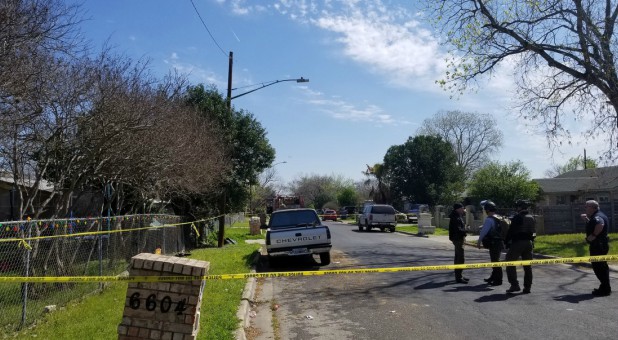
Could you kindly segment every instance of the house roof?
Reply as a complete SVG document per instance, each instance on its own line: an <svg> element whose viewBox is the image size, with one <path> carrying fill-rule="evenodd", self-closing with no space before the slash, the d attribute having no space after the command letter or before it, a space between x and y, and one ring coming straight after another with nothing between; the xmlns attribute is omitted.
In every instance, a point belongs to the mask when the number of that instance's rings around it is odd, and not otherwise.
<svg viewBox="0 0 618 340"><path fill-rule="evenodd" d="M545 193L568 193L592 191L609 190L618 188L618 166L578 170L571 171L552 178L542 179L534 179Z"/></svg>
<svg viewBox="0 0 618 340"><path fill-rule="evenodd" d="M43 179L39 182L39 190L43 191L52 192L54 188L52 184L47 181ZM0 183L6 183L12 186L14 182L13 178L7 174L5 173L0 173ZM34 180L27 179L25 185L29 187L30 187L34 184Z"/></svg>

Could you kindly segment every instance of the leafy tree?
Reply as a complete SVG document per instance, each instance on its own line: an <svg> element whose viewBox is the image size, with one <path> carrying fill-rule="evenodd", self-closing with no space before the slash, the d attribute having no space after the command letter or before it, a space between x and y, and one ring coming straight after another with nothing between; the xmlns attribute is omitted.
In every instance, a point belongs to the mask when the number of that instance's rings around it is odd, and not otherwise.
<svg viewBox="0 0 618 340"><path fill-rule="evenodd" d="M463 168L467 178L489 161L488 155L499 150L502 145L503 134L497 127L496 119L492 115L457 111L441 111L431 118L425 119L416 133L420 135L431 135L438 136L447 141L451 144L457 157L457 163Z"/></svg>
<svg viewBox="0 0 618 340"><path fill-rule="evenodd" d="M432 205L439 203L451 203L463 189L463 174L461 167L457 165L457 158L450 143L437 136L421 136L411 137L404 144L391 146L384 157L385 178L390 186L393 196L397 198L395 204L407 199L412 202L425 203Z"/></svg>
<svg viewBox="0 0 618 340"><path fill-rule="evenodd" d="M604 156L611 160L617 157L615 145L618 138L618 95L616 58L618 45L615 33L618 8L616 1L572 0L520 1L510 0L432 0L426 2L430 8L429 12L437 28L442 31L445 44L451 46L455 53L448 63L446 78L440 82L445 88L461 92L474 83L481 77L491 75L503 64L515 65L515 79L518 84L519 107L520 113L524 118L540 123L550 139L560 143L560 137L570 138L567 113L573 113L574 118L582 124L588 124L584 133L595 137L602 131L609 143Z"/></svg>
<svg viewBox="0 0 618 340"><path fill-rule="evenodd" d="M304 199L305 205L314 207L318 209L324 208L325 204L329 203L329 206L335 204L336 204L339 192L345 188L352 186L352 181L339 176L313 175L308 175L295 180L289 185L288 191L292 192L295 195L302 196Z"/></svg>
<svg viewBox="0 0 618 340"><path fill-rule="evenodd" d="M476 172L468 186L468 191L471 196L481 199L490 199L500 207L512 207L514 203L517 199L528 199L534 201L538 199L540 189L537 183L530 179L530 173L521 161L505 164L501 164L497 162L492 162Z"/></svg>
<svg viewBox="0 0 618 340"><path fill-rule="evenodd" d="M556 165L550 169L545 172L546 177L555 177L565 173L577 170L588 169L596 168L597 166L596 161L589 159L584 160L582 156L576 156L578 157L573 157L568 160L566 164L562 165Z"/></svg>
<svg viewBox="0 0 618 340"><path fill-rule="evenodd" d="M340 207L341 206L355 206L358 202L359 198L358 194L355 189L351 186L350 186L342 188L338 193L337 196L337 201Z"/></svg>
<svg viewBox="0 0 618 340"><path fill-rule="evenodd" d="M387 203L391 201L390 191L387 184L384 181L384 168L383 164L377 163L372 166L367 165L367 170L362 172L367 178L363 184L365 187L369 187L369 198L370 198L377 203Z"/></svg>
<svg viewBox="0 0 618 340"><path fill-rule="evenodd" d="M214 86L206 88L201 84L196 86L190 86L187 91L186 100L188 105L195 108L206 118L215 122L224 135L223 140L224 146L229 155L230 169L220 184L218 196L208 200L211 207L217 206L221 209L220 205L216 205L223 199L225 200L225 212L243 210L246 203L249 199L249 187L246 183L258 183L260 174L271 165L275 158L275 152L266 137L266 131L251 113L242 110L228 109L226 100L217 90Z"/></svg>

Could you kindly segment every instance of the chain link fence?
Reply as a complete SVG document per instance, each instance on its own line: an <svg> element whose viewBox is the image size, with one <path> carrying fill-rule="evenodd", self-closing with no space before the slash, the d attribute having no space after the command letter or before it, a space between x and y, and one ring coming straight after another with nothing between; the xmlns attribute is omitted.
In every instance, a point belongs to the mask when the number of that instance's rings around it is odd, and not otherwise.
<svg viewBox="0 0 618 340"><path fill-rule="evenodd" d="M192 224L180 223L181 217L170 215L128 215L105 218L96 218L0 222L0 276L9 277L109 276L122 274L129 264L131 257L139 253L146 252L176 255L186 253L185 240L191 231ZM66 305L70 301L104 288L102 283L30 283L8 283L0 283L0 329L6 332L14 331L30 324L42 315L44 311Z"/></svg>
<svg viewBox="0 0 618 340"><path fill-rule="evenodd" d="M173 215L127 215L110 217L0 222L0 276L7 277L115 276L125 274L131 258L137 254L146 252L167 255L186 256L192 248L206 246L215 246L219 228L218 217L198 221L181 223L182 217ZM0 333L7 334L32 324L46 312L66 305L71 301L101 290L104 286L103 282L81 283L52 282L48 283L14 282L0 282ZM245 213L226 214L224 228L230 227L235 223L244 221Z"/></svg>

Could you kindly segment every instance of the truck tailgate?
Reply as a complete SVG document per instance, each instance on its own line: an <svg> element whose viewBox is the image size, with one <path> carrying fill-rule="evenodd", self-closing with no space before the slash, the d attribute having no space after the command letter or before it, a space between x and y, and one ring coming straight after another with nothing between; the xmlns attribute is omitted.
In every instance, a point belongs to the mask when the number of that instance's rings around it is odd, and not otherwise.
<svg viewBox="0 0 618 340"><path fill-rule="evenodd" d="M325 244L331 242L328 238L329 234L326 227L310 227L306 228L296 228L292 229L270 230L270 242L267 242L269 248L284 248L292 246L308 246Z"/></svg>

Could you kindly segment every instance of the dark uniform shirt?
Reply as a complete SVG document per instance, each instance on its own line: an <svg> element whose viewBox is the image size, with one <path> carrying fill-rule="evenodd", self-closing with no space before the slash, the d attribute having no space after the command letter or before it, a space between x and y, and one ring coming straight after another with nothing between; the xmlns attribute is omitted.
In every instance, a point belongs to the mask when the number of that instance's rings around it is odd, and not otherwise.
<svg viewBox="0 0 618 340"><path fill-rule="evenodd" d="M595 228L597 224L603 224L603 228L600 234L596 236L595 240L592 242L601 242L608 243L608 230L609 222L607 216L599 210L590 217L588 222L586 226L586 237L594 233Z"/></svg>
<svg viewBox="0 0 618 340"><path fill-rule="evenodd" d="M466 235L465 227L465 223L463 217L454 209L449 216L449 240L453 241L453 240L457 241L463 240Z"/></svg>

